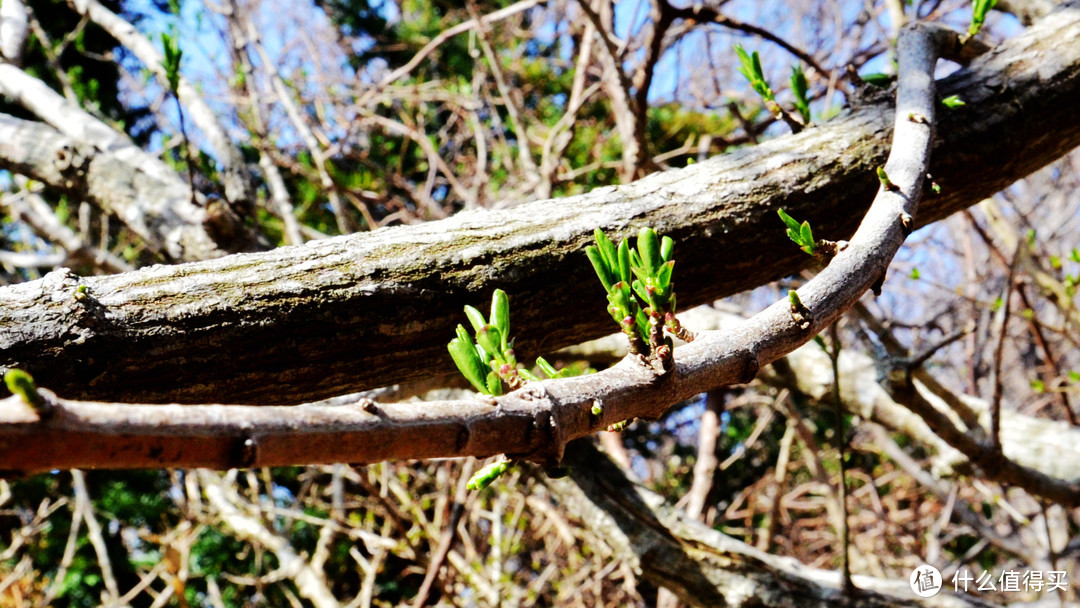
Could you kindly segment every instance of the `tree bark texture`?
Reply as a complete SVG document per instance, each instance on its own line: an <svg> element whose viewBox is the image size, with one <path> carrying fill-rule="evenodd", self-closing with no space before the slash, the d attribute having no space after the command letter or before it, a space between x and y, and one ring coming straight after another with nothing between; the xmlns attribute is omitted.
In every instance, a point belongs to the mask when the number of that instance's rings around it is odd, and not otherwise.
<svg viewBox="0 0 1080 608"><path fill-rule="evenodd" d="M524 358L603 335L612 330L601 289L583 252L597 226L622 239L646 224L676 239L676 280L681 305L702 303L786 276L808 265L810 260L788 241L775 209L809 220L819 238L844 239L857 227L879 186L874 170L887 158L893 116L891 95L866 103L825 124L682 169L655 174L625 186L602 188L580 196L528 203L499 211L469 211L446 220L324 240L268 252L173 266L157 266L115 276L79 278L64 272L0 290L0 364L25 369L63 397L120 401L200 403L293 403L446 373L453 367L445 348L466 304L483 306L497 286L509 292L518 353ZM1056 159L1080 144L1080 116L1075 102L1080 90L1080 10L1066 7L939 84L940 96L959 95L968 105L939 113L931 174L943 193L923 197L916 220L922 226L974 203ZM79 284L88 287L85 299L74 297Z"/></svg>

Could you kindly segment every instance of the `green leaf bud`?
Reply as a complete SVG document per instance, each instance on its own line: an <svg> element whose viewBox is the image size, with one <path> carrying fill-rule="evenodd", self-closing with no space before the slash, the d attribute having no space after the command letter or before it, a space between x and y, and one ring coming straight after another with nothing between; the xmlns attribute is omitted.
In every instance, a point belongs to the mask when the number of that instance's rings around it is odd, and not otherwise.
<svg viewBox="0 0 1080 608"><path fill-rule="evenodd" d="M512 463L508 460L502 460L490 464L484 467L472 476L467 483L468 490L479 490L487 487L508 470Z"/></svg>

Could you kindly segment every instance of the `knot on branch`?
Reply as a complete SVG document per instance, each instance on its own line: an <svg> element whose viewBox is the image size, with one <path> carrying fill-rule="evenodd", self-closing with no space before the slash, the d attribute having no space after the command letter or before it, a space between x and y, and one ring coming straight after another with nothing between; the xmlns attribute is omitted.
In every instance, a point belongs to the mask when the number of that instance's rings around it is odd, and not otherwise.
<svg viewBox="0 0 1080 608"><path fill-rule="evenodd" d="M87 169L93 154L77 145L66 144L57 150L54 165L63 178L63 186L67 189L82 189L85 184Z"/></svg>

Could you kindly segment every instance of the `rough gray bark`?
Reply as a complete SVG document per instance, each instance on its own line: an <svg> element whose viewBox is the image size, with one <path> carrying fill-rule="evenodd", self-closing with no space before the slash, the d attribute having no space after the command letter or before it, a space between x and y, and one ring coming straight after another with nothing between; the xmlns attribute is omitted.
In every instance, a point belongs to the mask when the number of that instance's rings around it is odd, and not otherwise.
<svg viewBox="0 0 1080 608"><path fill-rule="evenodd" d="M961 607L990 605L969 594L942 593L924 600L916 598L905 581L889 581L863 576L853 577L858 590L850 597L845 597L838 572L820 570L804 566L793 559L774 556L757 550L686 516L682 511L666 504L662 497L628 480L616 464L584 440L568 447L566 463L572 467L571 479L548 481L548 485L567 509L578 516L648 582L671 590L683 601L692 606L763 607L773 608L850 606L854 607L921 606Z"/></svg>
<svg viewBox="0 0 1080 608"><path fill-rule="evenodd" d="M678 170L653 175L627 186L603 188L581 196L532 203L497 212L471 211L440 222L387 229L267 252L170 267L158 266L116 276L79 279L61 274L0 290L0 364L25 368L62 396L120 401L183 402L293 403L448 372L453 365L444 349L465 303L482 304L498 286L510 293L519 354L528 357L610 332L602 294L582 251L596 226L623 237L645 224L676 238L677 282L681 305L700 303L789 275L810 261L787 240L774 209L781 207L814 225L816 236L837 239L853 233L879 185L873 170L884 162L891 134L891 98L861 106L830 123ZM1080 83L1080 9L1064 9L939 84L940 96L958 94L968 105L940 116L931 172L943 193L923 200L916 220L921 226L970 205L1080 145L1080 117L1074 109ZM76 284L87 285L91 297L78 307L71 296Z"/></svg>

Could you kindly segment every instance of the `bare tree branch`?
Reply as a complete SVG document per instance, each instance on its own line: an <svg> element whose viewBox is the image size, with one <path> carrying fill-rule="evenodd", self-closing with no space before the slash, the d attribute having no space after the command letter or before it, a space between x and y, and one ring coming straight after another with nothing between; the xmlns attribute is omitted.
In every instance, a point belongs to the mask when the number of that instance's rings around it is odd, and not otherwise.
<svg viewBox="0 0 1080 608"><path fill-rule="evenodd" d="M790 352L830 325L885 273L887 266L912 228L930 153L930 135L935 101L932 75L937 59L935 48L946 45L948 31L915 24L905 29L899 44L900 78L893 149L885 168L890 174L856 233L820 273L801 288L798 300L778 302L732 330L699 334L693 342L678 349L674 370L659 370L636 357L628 357L614 367L594 375L533 384L485 404L427 403L420 408L398 405L375 406L369 402L349 407L345 421L330 406L302 408L249 408L234 406L117 407L59 401L48 416L34 411L18 397L6 402L13 419L0 428L10 442L18 441L26 452L0 464L4 468L61 468L48 458L90 457L101 466L148 466L162 466L161 457L184 453L172 466L252 466L279 463L368 462L392 457L481 456L504 452L535 460L558 461L567 442L625 419L656 417L672 404L721 385L750 381L763 366ZM102 304L81 292L74 302L92 316ZM299 442L294 437L301 428L305 434L334 434L335 441ZM130 447L104 448L119 432ZM52 273L43 281L65 281L61 273ZM63 444L60 454L48 446ZM414 441L402 441L409 430ZM62 440L78 436L82 441Z"/></svg>

